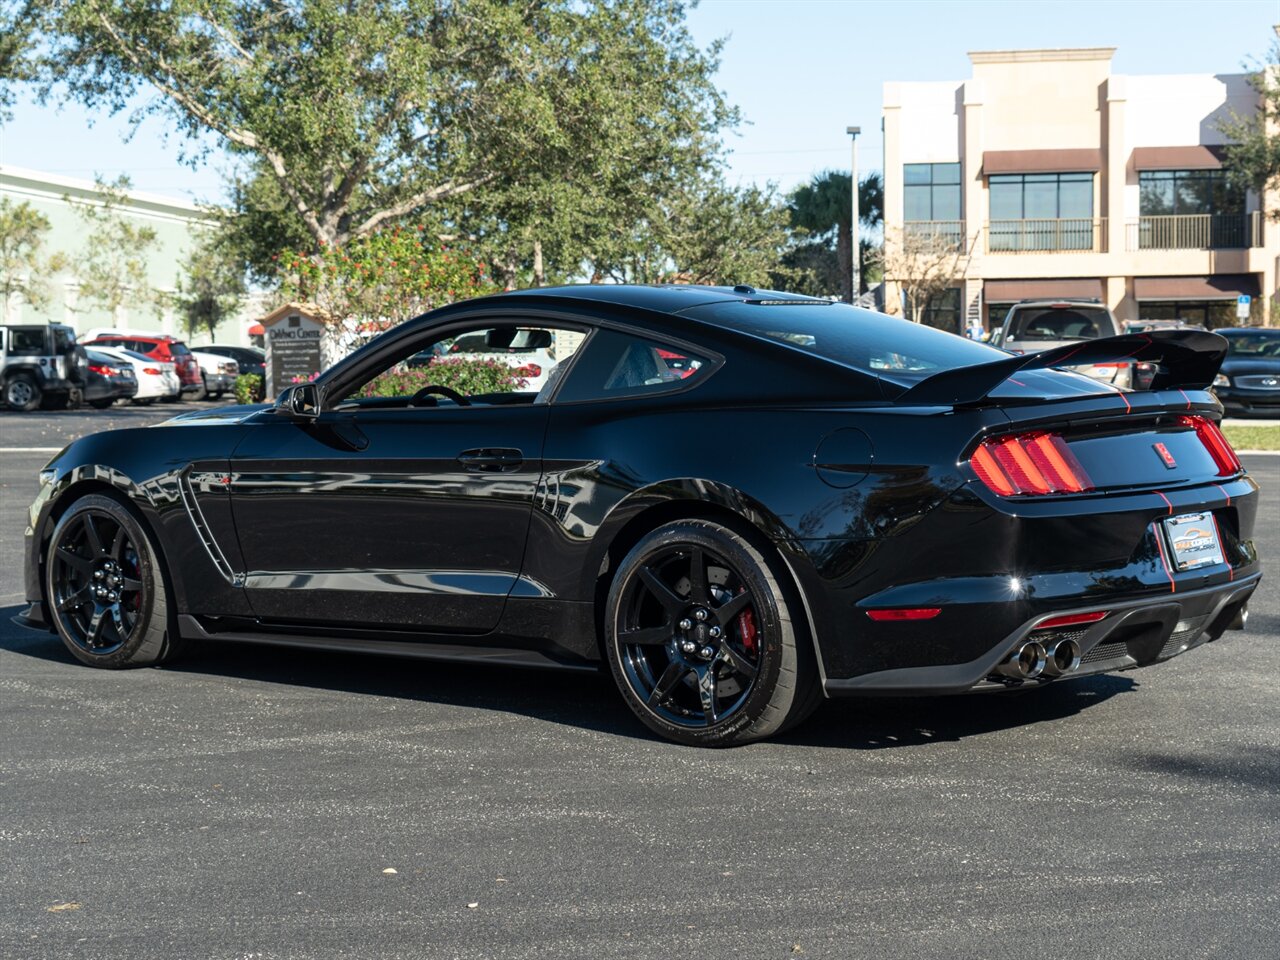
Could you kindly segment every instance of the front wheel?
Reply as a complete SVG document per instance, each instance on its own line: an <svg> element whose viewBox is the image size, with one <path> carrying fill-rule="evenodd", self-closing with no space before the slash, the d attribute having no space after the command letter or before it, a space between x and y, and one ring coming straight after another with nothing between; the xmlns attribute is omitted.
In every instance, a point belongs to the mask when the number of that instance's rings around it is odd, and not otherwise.
<svg viewBox="0 0 1280 960"><path fill-rule="evenodd" d="M689 520L665 524L643 538L621 562L608 595L605 625L606 655L615 680L629 707L650 729L675 742L705 746L734 746L762 739L801 721L816 706L817 678L812 659L793 620L793 608L779 572L761 550L737 532L711 521Z"/></svg>
<svg viewBox="0 0 1280 960"><path fill-rule="evenodd" d="M104 669L152 665L171 659L181 651L156 548L141 524L121 502L109 496L89 495L77 500L60 519L50 539L45 565L48 607L59 635L70 652L81 662Z"/></svg>

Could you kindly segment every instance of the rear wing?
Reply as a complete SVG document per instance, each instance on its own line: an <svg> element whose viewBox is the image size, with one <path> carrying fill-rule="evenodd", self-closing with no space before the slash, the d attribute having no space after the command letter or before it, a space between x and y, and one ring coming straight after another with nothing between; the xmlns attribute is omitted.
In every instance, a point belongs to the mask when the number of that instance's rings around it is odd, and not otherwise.
<svg viewBox="0 0 1280 960"><path fill-rule="evenodd" d="M1022 370L1118 362L1151 363L1157 367L1150 390L1173 388L1203 389L1210 386L1227 352L1228 342L1224 337L1204 331L1186 330L1165 330L1131 334L1070 344L1046 351L1014 356L989 363L946 370L925 379L906 391L896 402L927 405L970 405L980 403L1009 378Z"/></svg>

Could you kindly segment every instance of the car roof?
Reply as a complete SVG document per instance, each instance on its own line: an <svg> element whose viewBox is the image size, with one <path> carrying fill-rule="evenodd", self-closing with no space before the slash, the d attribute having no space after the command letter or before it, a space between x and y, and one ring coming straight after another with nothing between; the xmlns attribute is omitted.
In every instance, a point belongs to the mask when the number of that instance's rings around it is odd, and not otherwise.
<svg viewBox="0 0 1280 960"><path fill-rule="evenodd" d="M689 308L723 301L802 300L827 301L802 295L757 288L748 285L720 286L676 284L577 284L552 287L529 288L506 292L486 299L567 298L637 307L672 314Z"/></svg>

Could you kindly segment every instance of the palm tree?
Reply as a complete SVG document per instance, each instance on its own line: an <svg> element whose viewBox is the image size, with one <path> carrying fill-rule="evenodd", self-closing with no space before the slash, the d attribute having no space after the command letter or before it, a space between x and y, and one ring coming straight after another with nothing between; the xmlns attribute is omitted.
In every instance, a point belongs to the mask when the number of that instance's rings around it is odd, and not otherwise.
<svg viewBox="0 0 1280 960"><path fill-rule="evenodd" d="M843 172L830 170L815 175L809 183L797 187L788 197L792 228L806 231L811 260L813 246L823 246L832 260L840 278L842 300L853 302L850 249L851 239L851 175ZM871 230L883 222L883 182L879 172L871 172L861 179L859 186L859 222ZM870 245L863 241L860 245L860 264L864 263ZM865 271L860 270L863 280L861 292L866 289Z"/></svg>

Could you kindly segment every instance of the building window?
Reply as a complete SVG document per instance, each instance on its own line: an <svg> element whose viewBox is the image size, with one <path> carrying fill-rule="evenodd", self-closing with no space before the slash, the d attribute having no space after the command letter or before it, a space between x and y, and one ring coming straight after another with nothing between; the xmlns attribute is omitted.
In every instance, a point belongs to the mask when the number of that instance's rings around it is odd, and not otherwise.
<svg viewBox="0 0 1280 960"><path fill-rule="evenodd" d="M1064 219L1093 219L1093 173L1041 173L993 175L988 178L990 197L990 219L995 220Z"/></svg>
<svg viewBox="0 0 1280 960"><path fill-rule="evenodd" d="M1223 170L1161 170L1139 172L1140 219L1138 225L1138 248L1143 249L1192 249L1241 248L1257 245L1251 223L1245 213L1245 190L1229 181Z"/></svg>
<svg viewBox="0 0 1280 960"><path fill-rule="evenodd" d="M1093 173L1075 173L1000 174L988 176L990 218L989 247L993 252L1093 250L1098 240L1093 219Z"/></svg>
<svg viewBox="0 0 1280 960"><path fill-rule="evenodd" d="M914 222L960 221L962 217L960 163L936 163L932 164L905 164L904 169L904 222Z"/></svg>
<svg viewBox="0 0 1280 960"><path fill-rule="evenodd" d="M1139 171L1140 199L1140 212L1142 216L1170 216L1232 214L1244 213L1244 190L1230 182L1223 170L1161 170L1163 171Z"/></svg>
<svg viewBox="0 0 1280 960"><path fill-rule="evenodd" d="M908 319L917 320L925 325L955 333L961 333L962 295L960 287L951 287L930 297L920 311L921 316L917 318L909 315Z"/></svg>

